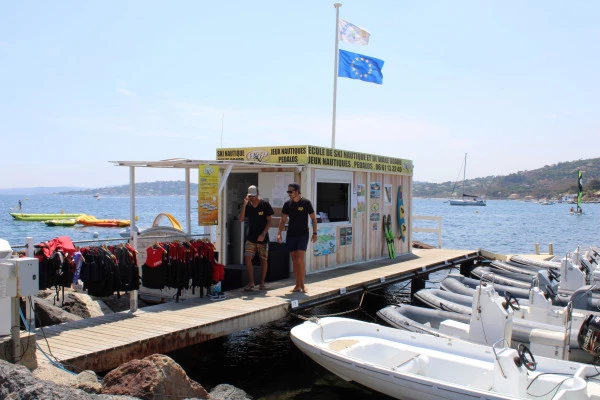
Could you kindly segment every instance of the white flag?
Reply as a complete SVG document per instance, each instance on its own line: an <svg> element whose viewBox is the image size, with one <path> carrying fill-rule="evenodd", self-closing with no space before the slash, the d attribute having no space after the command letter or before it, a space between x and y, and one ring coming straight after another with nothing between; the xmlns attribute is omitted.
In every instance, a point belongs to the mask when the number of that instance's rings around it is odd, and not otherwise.
<svg viewBox="0 0 600 400"><path fill-rule="evenodd" d="M338 39L344 42L363 45L368 45L370 33L364 29L359 27L340 18L339 17L338 24Z"/></svg>

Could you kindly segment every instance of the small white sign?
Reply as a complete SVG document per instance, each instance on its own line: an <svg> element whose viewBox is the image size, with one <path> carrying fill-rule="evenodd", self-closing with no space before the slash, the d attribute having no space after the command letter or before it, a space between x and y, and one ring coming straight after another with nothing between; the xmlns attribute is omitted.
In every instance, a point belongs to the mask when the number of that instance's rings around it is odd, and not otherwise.
<svg viewBox="0 0 600 400"><path fill-rule="evenodd" d="M385 277L381 277L380 280L381 283L384 283L385 281Z"/></svg>
<svg viewBox="0 0 600 400"><path fill-rule="evenodd" d="M294 308L297 308L299 304L298 305L298 300L292 300L291 303L292 310Z"/></svg>
<svg viewBox="0 0 600 400"><path fill-rule="evenodd" d="M346 288L344 287L342 288L340 288L340 294L342 294L342 295L346 293Z"/></svg>

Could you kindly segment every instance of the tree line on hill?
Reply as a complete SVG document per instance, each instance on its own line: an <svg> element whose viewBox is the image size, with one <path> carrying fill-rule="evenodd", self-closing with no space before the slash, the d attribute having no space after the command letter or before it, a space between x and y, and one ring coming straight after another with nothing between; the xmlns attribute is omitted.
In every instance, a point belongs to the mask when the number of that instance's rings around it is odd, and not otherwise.
<svg viewBox="0 0 600 400"><path fill-rule="evenodd" d="M465 180L465 193L479 195L491 199L525 199L556 198L577 194L578 178L578 170L583 171L583 201L593 201L600 198L600 158L562 162L530 171L521 171L504 176L491 176ZM462 193L462 183L448 182L441 183L413 182L413 197L448 198Z"/></svg>
<svg viewBox="0 0 600 400"><path fill-rule="evenodd" d="M583 201L600 199L600 158L592 159L562 162L530 171L521 171L504 176L492 176L470 179L465 181L465 193L476 194L491 199L521 199L558 198L577 193L577 174L579 170L583 171ZM413 197L448 198L458 194L462 189L462 181L458 185L454 182L432 183L414 181L413 186ZM156 181L154 182L142 182L136 183L136 195L144 196L161 195L185 195L185 181ZM82 190L75 190L62 192L58 194L77 195L124 196L129 195L129 185ZM196 193L198 184L190 183L191 192Z"/></svg>

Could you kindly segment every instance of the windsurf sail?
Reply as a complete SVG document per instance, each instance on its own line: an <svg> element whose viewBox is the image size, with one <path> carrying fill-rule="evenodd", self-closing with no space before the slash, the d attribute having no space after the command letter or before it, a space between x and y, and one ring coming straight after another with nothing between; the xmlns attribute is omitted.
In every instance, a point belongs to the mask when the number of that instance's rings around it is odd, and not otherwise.
<svg viewBox="0 0 600 400"><path fill-rule="evenodd" d="M581 211L581 204L583 187L582 178L582 171L580 170L578 170L578 185L577 204L577 212L580 213Z"/></svg>

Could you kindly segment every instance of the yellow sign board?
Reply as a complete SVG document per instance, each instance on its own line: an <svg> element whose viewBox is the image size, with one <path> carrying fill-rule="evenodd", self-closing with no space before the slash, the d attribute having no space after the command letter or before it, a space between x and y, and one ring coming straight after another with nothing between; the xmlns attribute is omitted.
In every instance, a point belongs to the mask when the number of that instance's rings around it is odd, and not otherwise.
<svg viewBox="0 0 600 400"><path fill-rule="evenodd" d="M209 226L218 224L218 201L219 179L219 167L211 165L199 165L198 192L198 226Z"/></svg>
<svg viewBox="0 0 600 400"><path fill-rule="evenodd" d="M326 148L314 146L301 145L296 146L259 147L249 148L223 148L217 149L217 160L232 160L248 162L260 162L270 164L289 164L328 168L336 168L350 170L359 170L404 175L412 175L413 171L412 161L391 157L343 150Z"/></svg>

